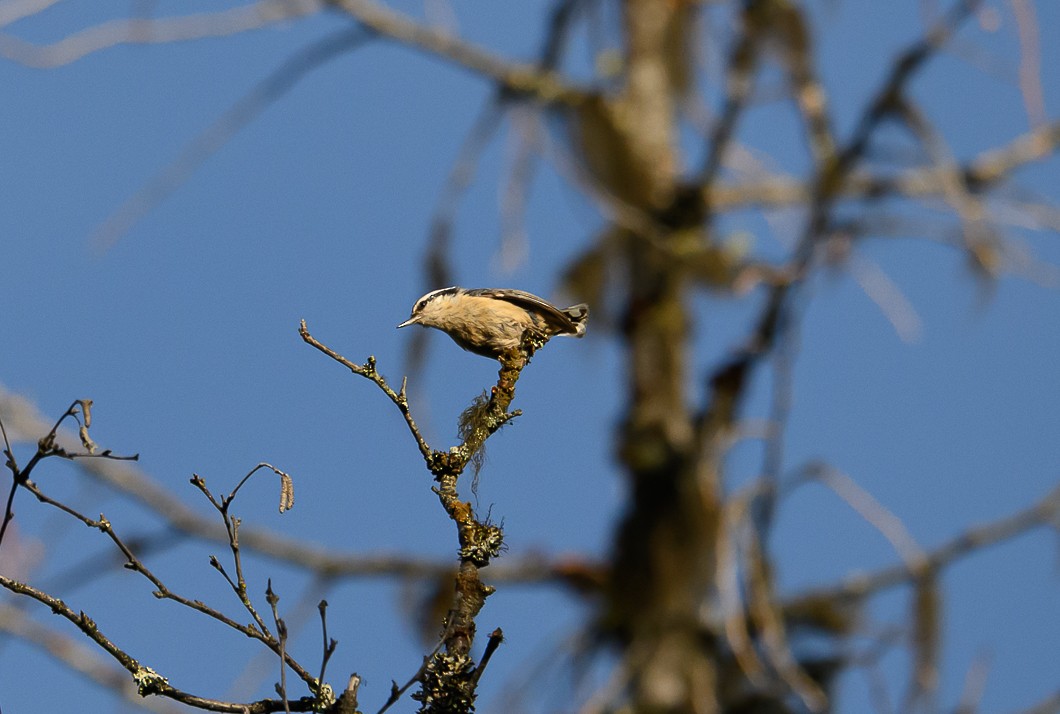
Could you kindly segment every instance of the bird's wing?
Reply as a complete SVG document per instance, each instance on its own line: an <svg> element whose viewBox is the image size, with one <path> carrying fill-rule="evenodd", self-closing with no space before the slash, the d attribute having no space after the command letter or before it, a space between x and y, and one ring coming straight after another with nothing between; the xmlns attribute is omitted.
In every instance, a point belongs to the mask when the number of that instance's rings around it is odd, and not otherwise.
<svg viewBox="0 0 1060 714"><path fill-rule="evenodd" d="M469 295L504 300L540 314L549 322L566 328L573 332L577 330L577 325L568 314L542 298L527 292L513 289L470 289L465 292Z"/></svg>

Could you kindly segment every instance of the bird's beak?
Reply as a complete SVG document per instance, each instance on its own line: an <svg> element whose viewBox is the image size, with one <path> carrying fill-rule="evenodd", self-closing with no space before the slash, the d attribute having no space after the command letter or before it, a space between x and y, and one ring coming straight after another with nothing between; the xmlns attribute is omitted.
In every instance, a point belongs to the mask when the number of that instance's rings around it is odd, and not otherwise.
<svg viewBox="0 0 1060 714"><path fill-rule="evenodd" d="M397 328L399 329L413 324L417 324L418 320L414 315L404 322L398 325Z"/></svg>

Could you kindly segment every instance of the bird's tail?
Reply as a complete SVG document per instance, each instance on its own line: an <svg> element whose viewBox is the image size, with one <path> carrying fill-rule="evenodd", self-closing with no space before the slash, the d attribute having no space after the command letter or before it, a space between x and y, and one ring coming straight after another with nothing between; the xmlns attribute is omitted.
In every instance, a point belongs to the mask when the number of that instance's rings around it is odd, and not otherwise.
<svg viewBox="0 0 1060 714"><path fill-rule="evenodd" d="M588 305L584 304L578 304L561 310L569 318L576 328L576 332L572 335L581 338L586 332L589 310Z"/></svg>

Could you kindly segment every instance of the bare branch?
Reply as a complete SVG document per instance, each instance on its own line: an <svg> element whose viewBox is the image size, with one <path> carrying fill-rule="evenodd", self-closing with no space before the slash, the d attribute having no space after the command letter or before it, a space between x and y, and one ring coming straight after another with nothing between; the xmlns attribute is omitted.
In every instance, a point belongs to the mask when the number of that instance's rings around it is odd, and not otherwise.
<svg viewBox="0 0 1060 714"><path fill-rule="evenodd" d="M993 545L1023 534L1035 528L1045 525L1052 525L1055 529L1060 513L1060 486L1035 504L1019 512L982 526L970 529L937 548L926 553L920 567L933 571L940 570L966 556ZM869 574L848 577L837 586L814 589L793 598L791 602L822 598L832 600L857 600L895 586L907 584L916 578L919 571L904 563Z"/></svg>
<svg viewBox="0 0 1060 714"><path fill-rule="evenodd" d="M288 634L286 623L279 615L277 607L280 597L273 592L270 578L266 590L266 600L270 606L277 633L278 652L280 663L280 681L277 686L277 691L283 702L285 713L290 714L290 704L287 696L286 669L285 663Z"/></svg>
<svg viewBox="0 0 1060 714"><path fill-rule="evenodd" d="M405 692L415 684L420 681L427 668L430 661L441 649L444 643L440 641L431 653L424 657L423 662L420 667L404 684L399 687L395 681L392 681L390 694L387 699L376 714L383 714L402 697Z"/></svg>
<svg viewBox="0 0 1060 714"><path fill-rule="evenodd" d="M87 28L51 44L37 45L10 35L0 35L0 55L30 67L50 68L69 64L95 52L125 44L162 44L206 38L228 36L316 13L324 6L321 0L259 0L251 4L223 11L160 19L146 19L132 18L114 20ZM43 9L32 7L32 3L23 3L23 9L8 12L6 16L0 16L0 27L18 17L36 13Z"/></svg>
<svg viewBox="0 0 1060 714"><path fill-rule="evenodd" d="M144 576L155 588L154 597L171 600L220 622L252 639L259 641L275 653L280 654L282 648L277 640L271 635L247 598L243 595L244 604L254 616L258 625L244 625L200 601L183 596L173 591L138 558L130 548L118 535L109 521L101 514L98 520L89 518L71 507L48 496L32 481L27 480L20 486L32 493L41 502L59 509L91 528L106 534L126 559L125 567ZM318 686L311 674L289 655L281 655L292 669L312 690ZM242 589L245 593L245 585L240 572L240 582L234 584L238 593ZM233 544L234 551L238 552L238 542ZM234 533L231 537L235 542Z"/></svg>
<svg viewBox="0 0 1060 714"><path fill-rule="evenodd" d="M421 434L412 416L408 402L404 381L400 392L395 392L389 385L386 380L376 369L374 356L370 356L364 365L357 365L312 337L307 328L303 319L299 328L299 333L304 341L346 367L353 373L368 379L378 386L399 409L429 469L439 452L433 452Z"/></svg>
<svg viewBox="0 0 1060 714"><path fill-rule="evenodd" d="M321 599L318 605L318 610L320 618L322 630L323 653L321 663L320 673L317 679L320 683L324 683L327 666L338 645L337 640L328 638L326 610L328 605L327 600Z"/></svg>
<svg viewBox="0 0 1060 714"><path fill-rule="evenodd" d="M61 600L31 586L0 575L0 585L12 592L29 597L49 607L56 614L71 622L130 673L137 686L137 692L142 696L159 695L208 711L260 714L284 710L284 702L267 699L248 703L237 703L210 699L190 694L174 687L164 678L146 666L142 665L103 634L93 620L84 613L75 612ZM311 697L303 697L289 704L292 711L311 711L316 700Z"/></svg>
<svg viewBox="0 0 1060 714"><path fill-rule="evenodd" d="M899 518L885 507L855 481L843 472L830 465L818 462L808 465L802 469L800 478L820 482L836 494L888 540L911 572L921 572L927 562L924 552Z"/></svg>
<svg viewBox="0 0 1060 714"><path fill-rule="evenodd" d="M959 171L972 188L980 190L1010 178L1020 167L1054 155L1060 145L1060 121L1054 121L1020 136L1005 145L986 151L960 167ZM718 211L749 207L778 207L803 205L811 199L811 189L802 181L790 176L776 175L752 182L732 183L718 183L704 186L704 200ZM839 197L845 200L863 200L891 196L915 199L937 198L943 196L942 173L936 165L905 170L890 176L875 175L865 170L853 172L839 190Z"/></svg>
<svg viewBox="0 0 1060 714"><path fill-rule="evenodd" d="M34 15L43 11L59 2L59 0L9 0L0 6L0 29L23 18Z"/></svg>
<svg viewBox="0 0 1060 714"><path fill-rule="evenodd" d="M0 430L3 434L5 445L5 464L12 474L12 484L5 507L3 519L0 523L0 546L8 527L14 516L13 507L15 493L19 487L27 488L33 485L29 478L35 467L44 459L55 456L71 460L97 457L104 460L125 461L136 461L139 455L123 456L115 455L109 449L96 453L97 447L88 436L88 430L91 423L91 410L92 400L82 399L73 402L45 435L38 439L36 453L30 458L25 467L19 468L8 439L6 428L0 418ZM58 429L67 418L72 418L79 423L79 436L82 447L86 449L88 453L81 453L74 449L67 449L58 443Z"/></svg>
<svg viewBox="0 0 1060 714"><path fill-rule="evenodd" d="M101 657L98 649L85 646L80 641L43 625L28 617L22 609L0 604L0 631L20 639L45 652L70 670L79 674L106 691L117 692L125 702L134 706L161 714L177 714L173 706L153 698L144 699L137 692L137 687L127 673Z"/></svg>
<svg viewBox="0 0 1060 714"><path fill-rule="evenodd" d="M517 64L476 45L457 39L444 31L422 25L402 14L372 0L326 0L328 4L352 16L367 28L381 35L460 65L476 74L492 79L507 90L519 95L527 95L544 104L576 104L584 99L585 91L568 84L556 73L550 70L542 70L528 64Z"/></svg>
<svg viewBox="0 0 1060 714"><path fill-rule="evenodd" d="M1040 27L1034 4L1026 0L1010 0L1016 20L1020 49L1019 76L1019 86L1027 113L1032 125L1039 125L1045 122L1046 114L1041 73L1041 50L1039 37Z"/></svg>
<svg viewBox="0 0 1060 714"><path fill-rule="evenodd" d="M502 630L498 626L490 635L485 649L473 676L473 680L476 684L480 679L493 655L502 643L504 639Z"/></svg>

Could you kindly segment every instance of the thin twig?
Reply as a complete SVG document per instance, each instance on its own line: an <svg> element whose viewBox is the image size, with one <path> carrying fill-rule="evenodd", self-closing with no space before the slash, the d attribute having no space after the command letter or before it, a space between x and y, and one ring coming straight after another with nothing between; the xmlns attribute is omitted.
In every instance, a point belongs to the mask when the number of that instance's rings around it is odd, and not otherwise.
<svg viewBox="0 0 1060 714"><path fill-rule="evenodd" d="M283 702L285 714L290 714L290 707L287 695L286 674L285 657L288 632L284 620L279 616L277 606L280 598L272 590L270 577L267 584L266 599L271 608L273 618L277 633L277 639L279 647L280 673L280 681L276 689Z"/></svg>
<svg viewBox="0 0 1060 714"><path fill-rule="evenodd" d="M502 630L498 626L490 635L483 653L472 677L472 682L477 684L493 655L502 643L504 639Z"/></svg>
<svg viewBox="0 0 1060 714"><path fill-rule="evenodd" d="M276 641L267 625L250 598L243 570L239 538L240 519L231 517L227 511L237 491L258 468L257 466L239 483L229 496L219 501L212 494L201 476L195 473L189 481L204 494L221 516L228 536L228 544L232 553L236 576L234 580L228 575L215 557L211 556L210 563L224 576L243 606L251 616L262 634L268 641Z"/></svg>
<svg viewBox="0 0 1060 714"><path fill-rule="evenodd" d="M399 687L396 682L392 681L391 693L386 701L378 711L377 714L383 714L395 703L400 700L401 696L414 684L420 681L428 666L432 658L439 653L444 645L444 641L440 640L432 652L425 656L419 669L403 685Z"/></svg>
<svg viewBox="0 0 1060 714"><path fill-rule="evenodd" d="M63 666L111 694L117 693L126 704L161 714L177 714L176 705L154 698L144 698L138 694L136 686L126 671L113 665L96 647L90 647L75 637L47 626L28 616L23 608L0 604L0 631L9 637L17 638L53 658Z"/></svg>
<svg viewBox="0 0 1060 714"><path fill-rule="evenodd" d="M19 468L8 439L6 428L0 419L0 424L5 444L5 464L12 474L12 485L7 500L2 523L0 523L0 545L2 545L9 523L14 519L13 502L18 487L24 487L32 483L29 478L35 467L44 459L55 456L69 460L97 458L102 460L121 461L138 461L138 454L123 456L114 454L108 449L95 454L97 447L87 435L91 422L90 414L91 400L74 400L46 434L37 441L37 449L24 468ZM58 430L67 418L74 418L80 426L79 433L83 448L88 449L87 453L76 452L63 447L58 441ZM84 422L78 417L80 413L84 413Z"/></svg>
<svg viewBox="0 0 1060 714"><path fill-rule="evenodd" d="M210 699L190 694L174 687L164 678L132 657L106 637L92 619L84 613L77 613L61 600L31 586L0 575L0 585L12 592L29 597L47 606L56 614L71 622L131 674L141 696L155 695L167 697L194 707L211 711L245 714L263 714L284 710L284 703L278 700L265 699L247 703L237 703ZM290 711L311 711L315 703L315 698L303 697L290 703Z"/></svg>
<svg viewBox="0 0 1060 714"><path fill-rule="evenodd" d="M139 573L149 580L155 588L154 596L161 599L168 599L208 616L247 636L260 642L273 651L278 653L279 648L275 638L255 625L244 625L200 601L185 597L169 589L160 578L156 575L141 561L118 535L110 523L102 514L98 520L89 518L72 508L47 496L32 481L28 481L22 486L32 493L41 502L59 509L90 527L98 530L107 535L126 558L125 567ZM288 655L285 661L311 689L315 684L312 675Z"/></svg>
<svg viewBox="0 0 1060 714"><path fill-rule="evenodd" d="M399 409L419 449L430 469L438 452L433 452L421 434L412 416L406 393L407 382L403 379L400 391L396 392L390 387L386 380L376 369L376 362L374 356L370 356L364 365L357 365L317 340L309 333L305 320L301 320L299 329L299 333L304 341L346 367L353 373L368 379L378 386Z"/></svg>
<svg viewBox="0 0 1060 714"><path fill-rule="evenodd" d="M318 608L322 629L323 652L322 656L320 672L318 679L322 686L325 681L325 675L328 663L330 659L336 650L338 644L337 640L328 638L326 613L328 605L326 599L321 599L318 604Z"/></svg>
<svg viewBox="0 0 1060 714"><path fill-rule="evenodd" d="M367 555L337 552L319 545L279 536L271 532L242 525L239 532L240 547L328 578L364 577L435 580L452 575L453 565L444 561L400 555ZM81 471L101 485L113 489L155 514L175 533L228 545L227 529L212 518L206 518L161 487L144 471L105 460L75 462ZM591 559L570 558L553 560L539 556L528 556L519 560L494 565L490 569L490 581L535 584L556 583L569 586L576 592L592 589L603 565ZM50 428L32 404L0 388L0 411L8 417L10 437L16 442L36 439L27 436ZM59 433L55 441L69 450L69 439Z"/></svg>

